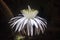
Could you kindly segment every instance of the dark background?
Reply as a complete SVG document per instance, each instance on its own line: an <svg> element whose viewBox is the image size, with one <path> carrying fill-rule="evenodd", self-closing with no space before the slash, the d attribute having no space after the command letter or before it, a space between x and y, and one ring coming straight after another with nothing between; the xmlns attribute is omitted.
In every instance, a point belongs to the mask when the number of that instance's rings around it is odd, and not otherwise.
<svg viewBox="0 0 60 40"><path fill-rule="evenodd" d="M31 8L39 10L39 12L38 16L39 16L46 19L48 23L47 26L47 28L45 32L42 36L43 37L37 36L38 37L34 37L30 40L34 40L32 39L37 40L41 40L39 39L44 40L60 40L60 1L58 0L3 0L8 6L11 10L12 11L14 16L17 16L20 12L21 9L23 9L27 8L27 5L30 5L31 7ZM13 34L12 36L12 32L9 26L8 22L9 20L7 16L5 16L6 14L6 12L2 6L2 4L0 4L0 11L1 9L0 14L0 40L13 40L14 36ZM26 40L28 40L27 38Z"/></svg>

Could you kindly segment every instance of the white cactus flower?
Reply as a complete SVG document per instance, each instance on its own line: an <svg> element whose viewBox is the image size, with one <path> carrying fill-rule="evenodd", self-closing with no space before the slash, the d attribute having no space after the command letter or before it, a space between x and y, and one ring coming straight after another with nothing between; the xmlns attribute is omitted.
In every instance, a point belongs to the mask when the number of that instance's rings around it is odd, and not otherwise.
<svg viewBox="0 0 60 40"><path fill-rule="evenodd" d="M47 24L46 20L36 15L38 14L38 10L31 9L30 6L28 5L28 9L21 10L21 12L23 16L20 15L20 16L18 16L10 19L10 23L12 24L10 26L12 26L13 29L16 26L15 31L18 31L19 32L22 31L22 29L24 29L25 27L27 28L27 34L29 37L30 35L33 36L33 34L34 33L33 30L34 29L33 26L35 26L35 30L34 31L35 31L35 34L39 34L41 32L44 33L45 28L48 27L46 26ZM26 25L26 26L25 26Z"/></svg>

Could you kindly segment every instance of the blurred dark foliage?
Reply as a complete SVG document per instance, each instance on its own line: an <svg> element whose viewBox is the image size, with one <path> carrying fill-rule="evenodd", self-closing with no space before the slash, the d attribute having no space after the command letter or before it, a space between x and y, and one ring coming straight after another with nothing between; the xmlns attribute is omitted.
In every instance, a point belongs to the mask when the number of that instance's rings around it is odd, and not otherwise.
<svg viewBox="0 0 60 40"><path fill-rule="evenodd" d="M17 16L20 12L21 9L27 8L27 5L29 5L33 8L39 10L39 14L38 15L46 19L48 23L47 26L47 28L44 34L37 36L31 37L31 39L30 39L26 37L25 40L60 40L60 1L58 0L3 0L8 6L11 10L13 12L14 16ZM0 3L0 11L1 9L0 14L0 40L13 40L14 36L13 34L12 36L12 32L9 26L8 21L9 21L7 16L6 15L5 17L6 13L4 9Z"/></svg>

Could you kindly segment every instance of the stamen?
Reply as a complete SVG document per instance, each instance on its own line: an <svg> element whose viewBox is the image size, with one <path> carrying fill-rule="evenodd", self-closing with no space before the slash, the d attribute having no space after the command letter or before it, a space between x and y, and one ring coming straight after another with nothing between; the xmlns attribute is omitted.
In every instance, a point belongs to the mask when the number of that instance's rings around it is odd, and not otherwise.
<svg viewBox="0 0 60 40"><path fill-rule="evenodd" d="M28 10L31 11L31 8L28 4Z"/></svg>

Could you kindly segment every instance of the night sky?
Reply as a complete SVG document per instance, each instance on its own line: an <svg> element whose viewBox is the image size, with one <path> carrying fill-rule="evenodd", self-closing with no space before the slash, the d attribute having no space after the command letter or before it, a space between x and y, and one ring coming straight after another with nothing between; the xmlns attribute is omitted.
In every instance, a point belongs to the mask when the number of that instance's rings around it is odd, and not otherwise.
<svg viewBox="0 0 60 40"><path fill-rule="evenodd" d="M41 40L60 40L60 2L58 0L3 0L8 6L10 8L14 16L17 16L18 14L21 14L21 12L20 11L21 9L24 9L27 8L27 5L30 5L31 6L31 8L39 10L39 13L38 16L39 16L46 19L48 24L47 24L47 28L44 34L44 33L41 38L40 36L34 37L31 40L40 40L41 39ZM13 40L14 37L14 35L12 34L11 28L9 27L8 21L9 21L10 18L8 16L6 16L7 11L4 9L4 7L2 6L2 4L0 4L0 9L1 11L0 11L0 40ZM26 40L28 40L27 38ZM36 38L34 39L34 38ZM1 2L0 3L1 3ZM40 38L39 37L40 37Z"/></svg>

